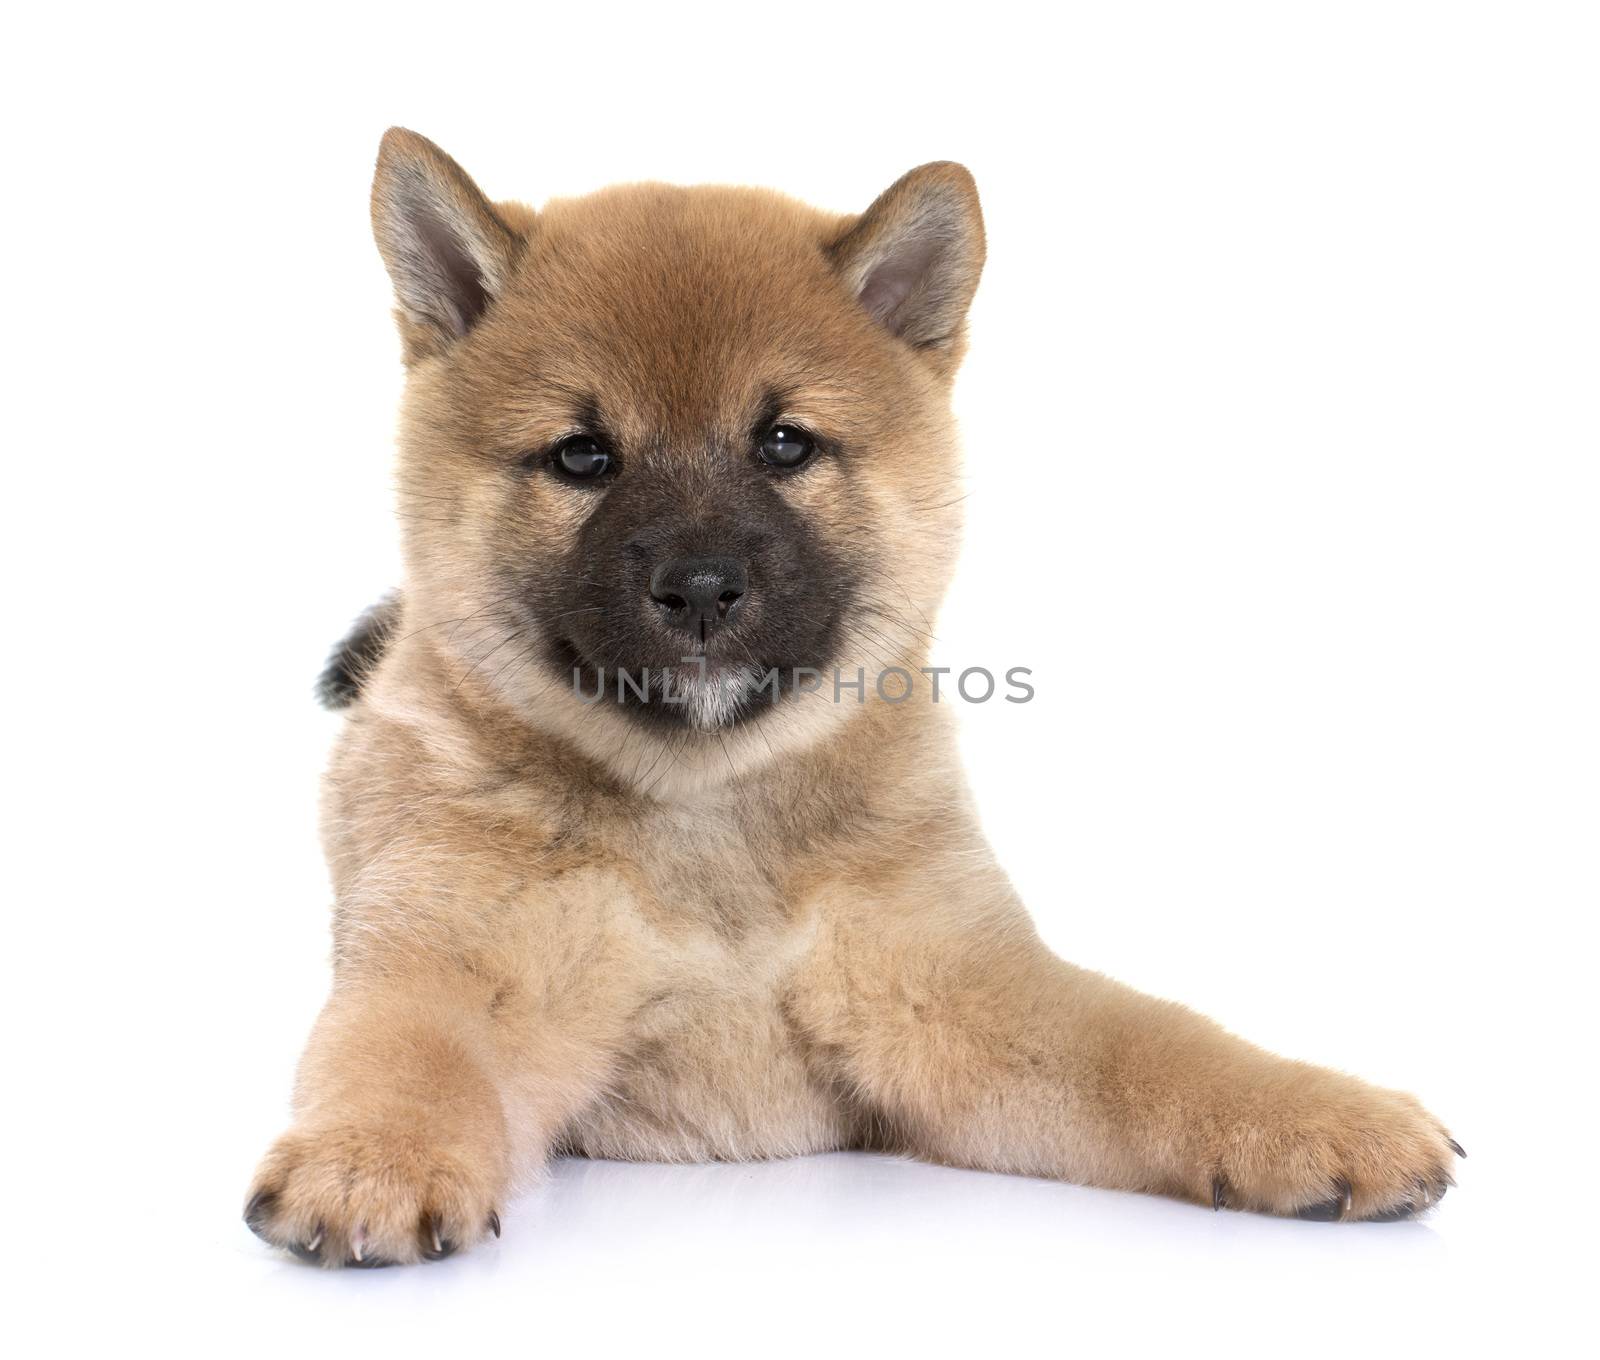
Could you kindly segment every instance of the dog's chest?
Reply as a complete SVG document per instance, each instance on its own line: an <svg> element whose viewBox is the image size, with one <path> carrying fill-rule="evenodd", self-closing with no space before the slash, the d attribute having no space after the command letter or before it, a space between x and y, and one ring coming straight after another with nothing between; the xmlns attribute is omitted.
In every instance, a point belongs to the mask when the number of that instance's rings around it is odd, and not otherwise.
<svg viewBox="0 0 1600 1360"><path fill-rule="evenodd" d="M697 1160L785 1155L839 1146L848 1137L845 1120L825 1083L819 1081L788 1018L788 999L816 943L819 923L795 912L771 866L730 839L704 840L695 854L691 843L637 859L642 890L638 911L649 962L650 989L633 1016L629 1047L605 1096L572 1133L575 1146L590 1155L661 1160Z"/></svg>
<svg viewBox="0 0 1600 1360"><path fill-rule="evenodd" d="M640 827L632 858L642 896L640 909L668 953L681 943L696 953L703 953L706 940L714 939L720 946L718 952L730 967L739 967L780 947L795 933L792 909L786 898L784 864L764 843L751 837L732 816L698 817L664 811Z"/></svg>

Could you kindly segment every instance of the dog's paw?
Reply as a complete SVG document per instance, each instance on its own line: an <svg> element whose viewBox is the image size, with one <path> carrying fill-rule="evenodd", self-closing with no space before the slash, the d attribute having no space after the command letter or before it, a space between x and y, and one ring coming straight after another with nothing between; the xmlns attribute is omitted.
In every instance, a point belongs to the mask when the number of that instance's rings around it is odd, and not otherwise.
<svg viewBox="0 0 1600 1360"><path fill-rule="evenodd" d="M504 1184L502 1160L465 1140L454 1140L401 1121L295 1128L278 1140L258 1168L244 1211L244 1222L262 1239L306 1261L326 1266L374 1267L442 1259L500 1229L496 1205Z"/></svg>
<svg viewBox="0 0 1600 1360"><path fill-rule="evenodd" d="M1437 1204L1454 1182L1453 1163L1467 1154L1434 1117L1408 1094L1372 1087L1336 1073L1312 1071L1309 1078L1292 1082L1268 1104L1222 1126L1199 1197L1214 1208L1242 1209L1318 1221L1392 1221L1415 1217Z"/></svg>

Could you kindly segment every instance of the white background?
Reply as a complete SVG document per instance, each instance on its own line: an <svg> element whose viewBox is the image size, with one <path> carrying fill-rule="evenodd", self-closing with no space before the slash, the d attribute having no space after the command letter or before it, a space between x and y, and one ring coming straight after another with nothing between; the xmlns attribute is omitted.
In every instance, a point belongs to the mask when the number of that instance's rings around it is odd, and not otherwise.
<svg viewBox="0 0 1600 1360"><path fill-rule="evenodd" d="M30 1353L129 1353L131 1335L163 1354L703 1354L1246 1354L1577 1346L1593 1216L1592 916L1597 902L1600 254L1595 29L1586 5L827 6L478 7L442 1L365 7L37 7L6 22L4 553L7 727L7 1326L39 1329ZM968 761L993 838L1051 942L1070 958L1198 1006L1262 1043L1419 1092L1470 1150L1457 1191L1425 1223L1357 1228L1278 1222L1096 1191L851 1157L717 1169L571 1164L507 1212L501 1245L427 1269L327 1276L272 1256L237 1221L252 1164L282 1123L293 1061L325 987L327 891L314 836L316 777L335 722L308 695L327 644L397 576L388 482L399 363L365 200L378 135L397 121L439 140L492 194L540 200L630 178L767 183L836 210L857 210L912 164L960 158L982 189L991 251L959 394L972 488L962 577L937 630L952 663L1034 667L1037 702L967 709Z"/></svg>

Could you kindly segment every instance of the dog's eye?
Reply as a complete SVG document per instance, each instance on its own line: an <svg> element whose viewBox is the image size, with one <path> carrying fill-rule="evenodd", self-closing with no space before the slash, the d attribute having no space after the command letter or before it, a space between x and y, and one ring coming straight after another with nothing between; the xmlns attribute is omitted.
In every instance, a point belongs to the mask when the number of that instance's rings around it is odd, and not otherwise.
<svg viewBox="0 0 1600 1360"><path fill-rule="evenodd" d="M594 439L587 436L572 436L561 442L552 453L552 463L563 475L576 480L593 480L605 474L612 467L612 456Z"/></svg>
<svg viewBox="0 0 1600 1360"><path fill-rule="evenodd" d="M770 466L787 469L797 468L815 454L815 442L802 430L792 425L774 425L765 435L757 451L761 460Z"/></svg>

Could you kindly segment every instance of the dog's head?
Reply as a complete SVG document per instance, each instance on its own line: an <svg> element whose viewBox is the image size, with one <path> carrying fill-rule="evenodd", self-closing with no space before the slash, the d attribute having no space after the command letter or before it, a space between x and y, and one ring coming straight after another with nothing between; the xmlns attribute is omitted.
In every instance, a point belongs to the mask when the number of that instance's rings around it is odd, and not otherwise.
<svg viewBox="0 0 1600 1360"><path fill-rule="evenodd" d="M620 770L645 770L664 739L683 751L714 737L717 762L763 753L816 734L860 706L852 689L834 703L834 672L867 672L866 703L882 670L922 664L929 620L947 584L958 528L958 464L948 397L985 248L972 178L957 164L933 163L906 174L860 216L828 215L765 190L629 185L532 209L488 201L463 171L431 142L398 128L384 137L372 196L376 238L394 283L409 374L401 440L400 503L405 536L407 625L448 657L458 675L541 726L559 728Z"/></svg>

